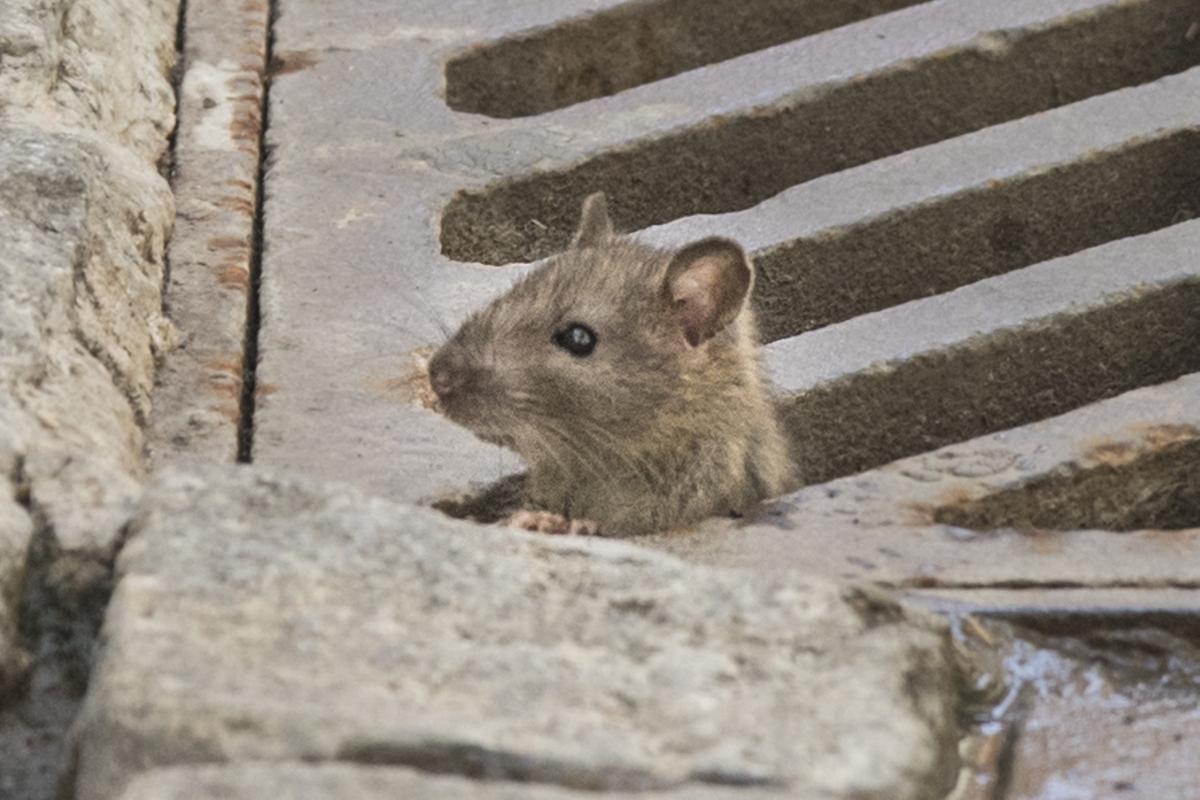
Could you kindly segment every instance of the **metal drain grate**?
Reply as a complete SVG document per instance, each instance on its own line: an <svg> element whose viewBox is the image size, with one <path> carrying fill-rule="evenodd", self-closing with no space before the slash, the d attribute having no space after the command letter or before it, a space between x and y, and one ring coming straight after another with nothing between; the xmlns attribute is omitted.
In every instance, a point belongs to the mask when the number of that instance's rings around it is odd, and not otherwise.
<svg viewBox="0 0 1200 800"><path fill-rule="evenodd" d="M658 544L696 558L768 569L791 565L934 592L1017 586L1016 576L988 566L998 554L1029 552L1030 537L971 537L963 528L1191 527L1194 491L1176 480L1193 458L1188 445L1106 474L1078 467L1099 436L1117 440L1147 426L1174 431L1197 396L1200 348L1200 118L1200 13L1193 0L1055 0L797 4L823 10L804 25L774 27L768 39L750 22L718 47L692 47L714 34L702 14L662 52L661 64L616 66L597 55L595 42L668 13L672 3L539 2L499 8L364 7L347 18L313 0L290 0L272 33L279 70L272 82L254 442L255 461L348 481L402 501L426 501L442 490L495 481L521 465L402 398L406 353L428 345L526 268L498 265L553 253L575 222L579 198L598 187L610 191L618 223L655 243L676 244L715 232L738 239L753 252L761 273L756 299L796 455L813 487L730 538L727 523ZM1068 559L1043 559L1021 587L1109 585ZM1133 560L1183 586L1194 576L1133 532L1119 541ZM775 7L764 0L737 11L755 20ZM1022 517L1012 509L1031 502L1047 510ZM999 451L1009 467L978 468ZM1117 534L1095 531L1084 537L1093 545ZM518 81L535 61L543 72Z"/></svg>
<svg viewBox="0 0 1200 800"><path fill-rule="evenodd" d="M566 147L550 142L541 153L548 166L510 174L499 184L461 193L446 208L442 222L442 251L451 258L497 264L542 257L564 247L573 229L575 210L587 192L602 187L614 200L614 220L624 229L636 229L691 214L726 212L750 207L798 183L930 143L1175 73L1200 63L1200 41L1186 39L1197 10L1191 0L1012 2L958 1L929 3L749 56L630 93L624 102L603 102L556 117L553 125L587 115L590 130Z"/></svg>

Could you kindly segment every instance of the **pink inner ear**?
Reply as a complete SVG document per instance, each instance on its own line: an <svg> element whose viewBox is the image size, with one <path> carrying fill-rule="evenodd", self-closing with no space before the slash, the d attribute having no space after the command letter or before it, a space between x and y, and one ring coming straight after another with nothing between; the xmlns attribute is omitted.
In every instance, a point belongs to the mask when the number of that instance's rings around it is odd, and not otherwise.
<svg viewBox="0 0 1200 800"><path fill-rule="evenodd" d="M713 294L714 280L718 275L719 267L709 261L705 260L698 263L675 281L672 294L680 321L684 329L684 334L690 346L697 347L707 337L708 331L716 315L716 302Z"/></svg>

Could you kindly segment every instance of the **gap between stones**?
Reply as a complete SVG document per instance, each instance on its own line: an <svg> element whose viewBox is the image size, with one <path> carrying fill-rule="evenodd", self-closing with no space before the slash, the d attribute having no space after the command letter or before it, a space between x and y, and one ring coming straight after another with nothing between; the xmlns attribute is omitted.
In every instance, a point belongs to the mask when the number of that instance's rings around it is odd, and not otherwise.
<svg viewBox="0 0 1200 800"><path fill-rule="evenodd" d="M66 796L63 781L70 772L68 735L87 690L100 626L112 592L114 561L124 540L123 530L112 551L91 563L62 553L55 530L36 499L22 459L18 460L10 478L15 498L32 522L33 530L26 553L22 586L17 608L17 642L30 658L28 670L17 682L0 709L0 763L11 762L4 770L5 783L0 786L0 795L9 790L31 800Z"/></svg>
<svg viewBox="0 0 1200 800"><path fill-rule="evenodd" d="M236 460L240 463L252 463L252 457L257 380L258 340L261 317L260 295L263 258L265 207L265 182L270 154L267 137L270 120L270 92L275 65L274 58L274 28L278 13L277 0L268 0L267 30L263 65L258 151L259 160L255 191L255 214L253 223L242 362L242 379L237 428L238 451Z"/></svg>
<svg viewBox="0 0 1200 800"><path fill-rule="evenodd" d="M180 122L178 110L180 105L180 95L185 71L185 44L187 9L189 0L179 0L176 24L175 47L176 59L170 74L171 83L175 99L175 121L167 141L167 146L158 163L159 173L167 180L169 185L174 186L176 166L176 150L180 126ZM161 305L165 315L168 306L167 287L171 286L171 261L169 247L163 254L163 268Z"/></svg>

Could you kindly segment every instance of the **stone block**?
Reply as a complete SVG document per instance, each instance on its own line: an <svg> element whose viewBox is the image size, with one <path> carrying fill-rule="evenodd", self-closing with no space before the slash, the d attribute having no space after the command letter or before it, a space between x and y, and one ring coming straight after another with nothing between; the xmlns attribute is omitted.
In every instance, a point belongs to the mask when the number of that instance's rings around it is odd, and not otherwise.
<svg viewBox="0 0 1200 800"><path fill-rule="evenodd" d="M771 579L692 566L668 556L605 539L560 539L452 521L434 512L248 467L193 474L166 472L142 500L118 564L118 584L105 623L102 652L76 732L76 796L84 800L114 797L139 771L172 764L257 761L354 762L594 790L668 790L686 787L760 787L802 796L918 798L953 778L957 674L944 625L933 616L906 611L874 591L805 578Z"/></svg>

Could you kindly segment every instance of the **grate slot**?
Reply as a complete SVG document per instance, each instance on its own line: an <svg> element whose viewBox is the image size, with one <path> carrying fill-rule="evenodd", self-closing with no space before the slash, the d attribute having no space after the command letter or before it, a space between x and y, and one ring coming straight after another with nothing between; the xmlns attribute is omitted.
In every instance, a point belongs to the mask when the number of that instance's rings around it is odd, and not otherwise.
<svg viewBox="0 0 1200 800"><path fill-rule="evenodd" d="M922 54L855 77L801 87L774 102L757 98L740 109L662 135L618 144L572 166L550 170L456 195L444 210L441 232L442 252L450 258L496 265L542 258L562 249L568 242L582 197L601 188L612 198L614 219L620 229L634 230L695 214L719 213L748 208L784 190L817 177L962 134L1173 74L1200 63L1200 37L1188 35L1198 16L1194 0L1143 0L1106 4L1021 27L984 33L949 49ZM946 14L957 6L935 3L927 7Z"/></svg>
<svg viewBox="0 0 1200 800"><path fill-rule="evenodd" d="M922 0L707 0L662 0L624 5L557 26L474 48L446 62L446 102L452 109L503 118L533 115L616 93L637 86L918 3Z"/></svg>

